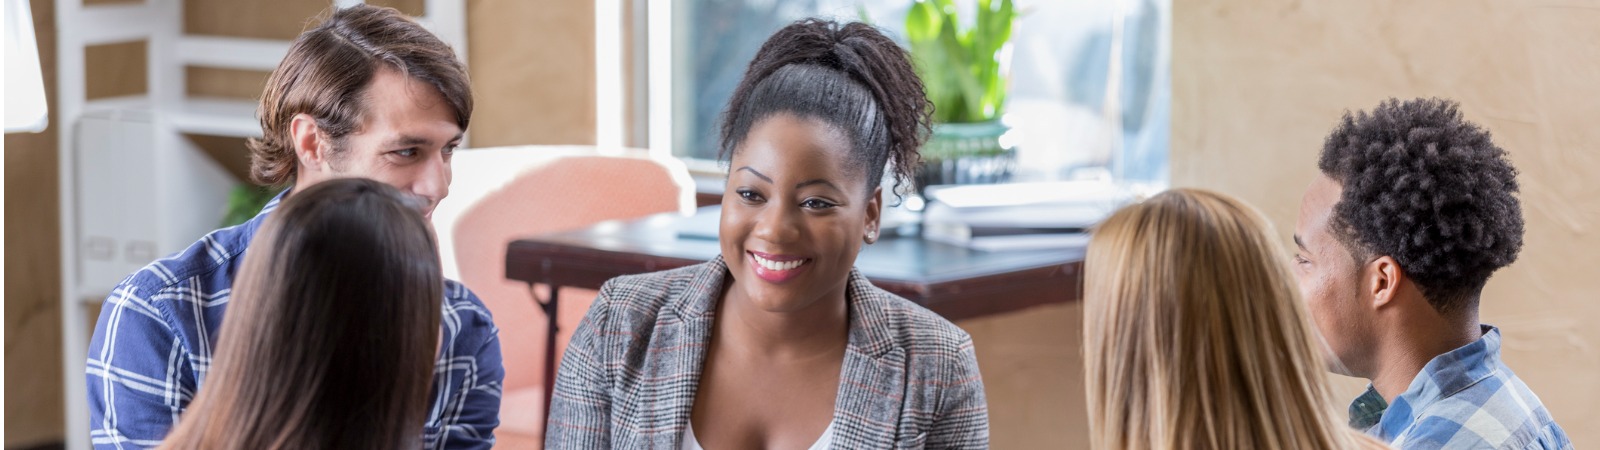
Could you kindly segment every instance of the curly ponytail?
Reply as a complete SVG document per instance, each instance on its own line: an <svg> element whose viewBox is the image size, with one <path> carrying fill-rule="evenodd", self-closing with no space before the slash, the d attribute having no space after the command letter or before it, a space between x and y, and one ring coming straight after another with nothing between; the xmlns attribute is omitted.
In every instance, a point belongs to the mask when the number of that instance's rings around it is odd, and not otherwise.
<svg viewBox="0 0 1600 450"><path fill-rule="evenodd" d="M755 124L775 114L786 113L822 120L846 133L853 146L852 160L862 166L870 189L877 186L886 166L892 162L896 192L911 178L921 160L919 150L930 129L931 106L907 52L873 26L857 22L843 24L819 19L802 19L779 30L763 44L731 97L722 119L720 158L729 160Z"/></svg>

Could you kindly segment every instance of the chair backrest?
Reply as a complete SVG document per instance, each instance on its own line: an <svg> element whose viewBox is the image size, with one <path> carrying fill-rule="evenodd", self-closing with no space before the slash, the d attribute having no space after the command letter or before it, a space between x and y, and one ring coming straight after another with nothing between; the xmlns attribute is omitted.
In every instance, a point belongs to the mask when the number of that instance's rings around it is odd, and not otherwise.
<svg viewBox="0 0 1600 450"><path fill-rule="evenodd" d="M629 152L616 157L569 149L545 153L540 147L461 151L454 160L456 184L470 192L455 192L450 197L457 202L451 213L458 213L448 227L440 226L441 257L452 261L461 282L474 291L490 310L500 330L501 349L506 369L505 390L542 385L541 368L547 320L536 306L528 284L505 279L505 257L508 244L518 238L584 228L606 220L628 219L666 212L689 213L693 208L693 185L684 166L676 160L653 159L640 152ZM564 301L563 310L580 306ZM466 193L467 199L454 198Z"/></svg>

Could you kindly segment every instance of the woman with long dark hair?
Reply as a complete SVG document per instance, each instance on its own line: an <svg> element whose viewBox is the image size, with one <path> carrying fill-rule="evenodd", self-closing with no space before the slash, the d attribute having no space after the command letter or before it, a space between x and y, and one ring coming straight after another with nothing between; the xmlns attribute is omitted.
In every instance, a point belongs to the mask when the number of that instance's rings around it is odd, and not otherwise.
<svg viewBox="0 0 1600 450"><path fill-rule="evenodd" d="M421 447L440 330L443 283L436 243L418 208L423 206L383 183L350 177L323 182L290 196L278 205L249 246L232 292L217 350L202 388L161 446L167 449L394 449Z"/></svg>
<svg viewBox="0 0 1600 450"><path fill-rule="evenodd" d="M642 448L982 448L988 445L988 420L983 388L970 337L950 322L920 306L873 286L853 265L862 246L876 242L885 194L879 186L887 166L899 184L912 176L927 131L930 107L906 52L872 26L805 19L779 30L762 46L730 100L721 126L722 158L729 170L720 221L721 255L709 262L676 270L617 278L607 283L575 333L561 363L552 402L545 446L555 449Z"/></svg>

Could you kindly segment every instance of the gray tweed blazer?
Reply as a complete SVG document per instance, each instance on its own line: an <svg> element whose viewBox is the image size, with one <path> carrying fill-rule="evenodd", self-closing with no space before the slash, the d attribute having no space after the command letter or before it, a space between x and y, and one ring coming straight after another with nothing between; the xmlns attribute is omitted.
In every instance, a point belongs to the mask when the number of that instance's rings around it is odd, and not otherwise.
<svg viewBox="0 0 1600 450"><path fill-rule="evenodd" d="M545 445L547 449L677 449L689 420L713 327L714 313L728 269L720 257L706 263L668 271L615 278L604 285L595 303L576 329L562 359L552 399ZM875 287L857 271L852 271L846 296L850 304L848 344L833 416L834 449L988 448L989 428L984 390L970 336L946 320L920 306Z"/></svg>

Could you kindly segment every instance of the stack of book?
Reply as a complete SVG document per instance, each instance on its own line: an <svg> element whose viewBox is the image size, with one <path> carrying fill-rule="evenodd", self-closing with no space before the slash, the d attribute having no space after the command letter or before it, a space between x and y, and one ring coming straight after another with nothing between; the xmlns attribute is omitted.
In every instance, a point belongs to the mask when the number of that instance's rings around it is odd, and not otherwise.
<svg viewBox="0 0 1600 450"><path fill-rule="evenodd" d="M1083 247L1088 241L1087 231L1120 207L1134 200L1134 196L1127 190L1108 182L1096 181L1073 181L930 187L927 192L929 199L923 218L923 236L928 239L985 251Z"/></svg>

